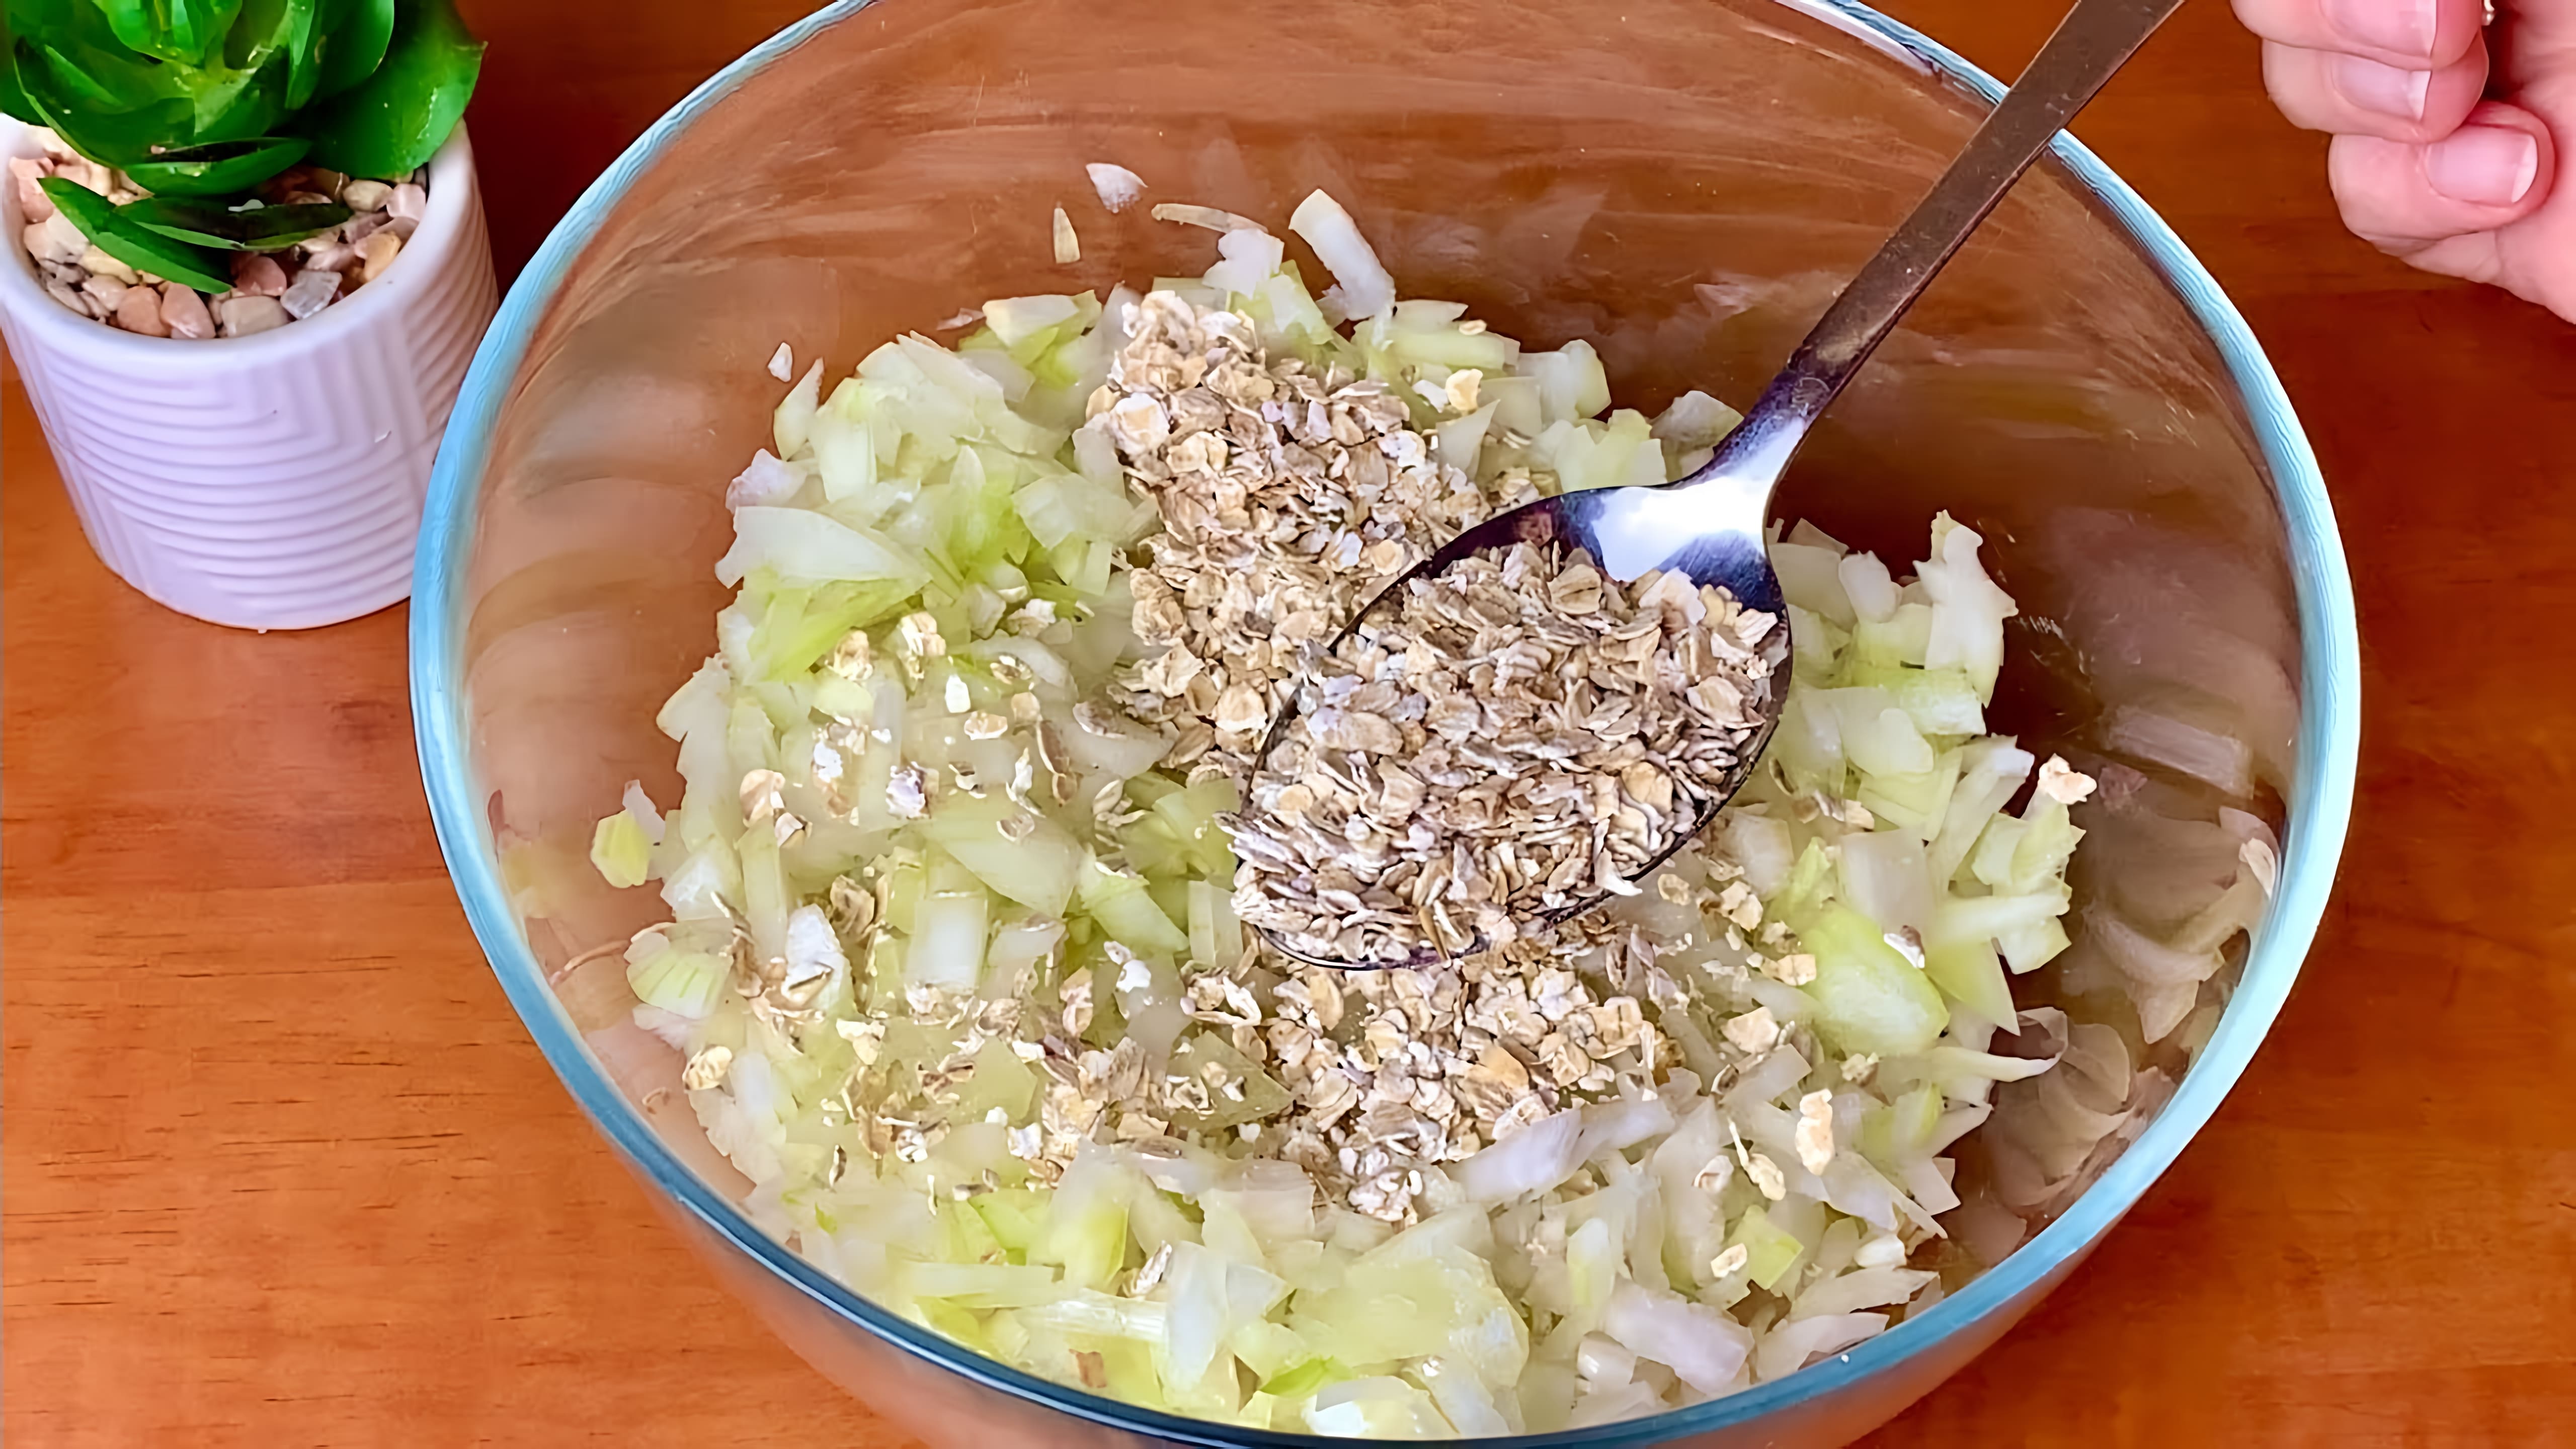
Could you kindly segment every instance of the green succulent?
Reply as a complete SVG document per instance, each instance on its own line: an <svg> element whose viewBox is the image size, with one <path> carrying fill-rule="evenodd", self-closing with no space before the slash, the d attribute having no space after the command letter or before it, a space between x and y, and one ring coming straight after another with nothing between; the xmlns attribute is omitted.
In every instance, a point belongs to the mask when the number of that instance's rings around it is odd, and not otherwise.
<svg viewBox="0 0 2576 1449"><path fill-rule="evenodd" d="M126 170L149 189L204 196L242 192L302 161L358 176L399 176L426 162L459 120L477 77L483 47L466 31L450 0L5 0L5 55L0 62L0 110L54 130L89 159Z"/></svg>
<svg viewBox="0 0 2576 1449"><path fill-rule="evenodd" d="M428 161L460 120L479 73L483 45L469 34L450 0L0 0L0 111L52 130L88 160L121 170L152 197L114 208L92 195L55 198L95 244L138 269L194 281L225 275L222 252L282 248L348 219L342 206L248 206L254 189L302 163L358 177L399 179Z"/></svg>

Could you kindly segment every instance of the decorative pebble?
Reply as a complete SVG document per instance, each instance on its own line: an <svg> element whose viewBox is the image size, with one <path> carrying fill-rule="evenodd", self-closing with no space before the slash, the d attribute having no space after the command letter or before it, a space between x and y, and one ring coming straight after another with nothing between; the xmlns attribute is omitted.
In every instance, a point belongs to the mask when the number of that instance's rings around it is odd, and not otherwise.
<svg viewBox="0 0 2576 1449"><path fill-rule="evenodd" d="M103 196L110 192L113 182L108 168L76 156L73 160L57 162L52 173Z"/></svg>
<svg viewBox="0 0 2576 1449"><path fill-rule="evenodd" d="M29 128L43 156L7 158L9 183L26 222L15 239L33 262L47 293L66 309L133 333L188 340L251 335L315 315L359 286L380 279L418 230L426 214L425 166L399 182L350 177L322 168L293 167L265 184L241 209L287 204L322 204L337 196L354 214L338 228L287 250L236 255L231 262L233 287L216 298L138 270L97 247L44 195L41 182L58 174L120 205L143 195L121 173L78 156L48 129Z"/></svg>
<svg viewBox="0 0 2576 1449"><path fill-rule="evenodd" d="M148 336L165 337L170 336L170 328L162 316L163 301L159 293L151 288L138 286L126 290L120 299L112 321L123 330Z"/></svg>
<svg viewBox="0 0 2576 1449"><path fill-rule="evenodd" d="M318 270L336 273L345 271L356 262L358 254L356 248L335 240L326 240L323 245L307 254L304 266L306 270Z"/></svg>
<svg viewBox="0 0 2576 1449"><path fill-rule="evenodd" d="M275 258L263 253L250 253L236 259L232 269L235 288L240 293L271 297L281 296L288 287L288 279L283 268Z"/></svg>
<svg viewBox="0 0 2576 1449"><path fill-rule="evenodd" d="M343 280L337 272L316 267L309 267L299 273L282 295L281 304L294 319L303 320L320 311L336 298Z"/></svg>
<svg viewBox="0 0 2576 1449"><path fill-rule="evenodd" d="M170 283L163 288L161 318L170 336L183 339L202 340L216 335L214 321L203 300L193 289L177 283Z"/></svg>
<svg viewBox="0 0 2576 1449"><path fill-rule="evenodd" d="M88 249L87 239L67 219L57 213L45 221L29 225L22 230L22 246L38 262L74 263Z"/></svg>
<svg viewBox="0 0 2576 1449"><path fill-rule="evenodd" d="M107 276L129 285L139 282L139 274L132 268L93 245L85 247L76 264L93 276Z"/></svg>
<svg viewBox="0 0 2576 1449"><path fill-rule="evenodd" d="M359 280L362 284L374 282L391 266L402 247L402 239L390 233L380 231L368 237L360 246L361 262Z"/></svg>
<svg viewBox="0 0 2576 1449"><path fill-rule="evenodd" d="M51 217L56 212L52 201L41 188L41 180L50 173L49 163L38 157L14 157L9 159L8 168L24 219L29 224L39 223Z"/></svg>
<svg viewBox="0 0 2576 1449"><path fill-rule="evenodd" d="M222 335L228 337L245 337L287 325L293 319L279 300L273 297L253 295L233 295L217 303L216 311Z"/></svg>

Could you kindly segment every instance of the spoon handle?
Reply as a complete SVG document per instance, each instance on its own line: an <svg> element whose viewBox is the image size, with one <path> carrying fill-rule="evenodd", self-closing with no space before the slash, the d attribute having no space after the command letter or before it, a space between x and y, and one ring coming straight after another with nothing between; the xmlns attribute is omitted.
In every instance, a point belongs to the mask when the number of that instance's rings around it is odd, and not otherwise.
<svg viewBox="0 0 2576 1449"><path fill-rule="evenodd" d="M2068 122L2179 6L2182 0L2079 0L1943 176L1834 302L1765 391L1722 453L1725 474L1775 482L1808 431L1945 264Z"/></svg>

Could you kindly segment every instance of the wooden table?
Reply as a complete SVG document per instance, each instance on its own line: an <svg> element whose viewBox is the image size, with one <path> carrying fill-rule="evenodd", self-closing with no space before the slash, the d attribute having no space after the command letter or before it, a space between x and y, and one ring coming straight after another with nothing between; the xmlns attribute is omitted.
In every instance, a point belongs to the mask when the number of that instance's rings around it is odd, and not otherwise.
<svg viewBox="0 0 2576 1449"><path fill-rule="evenodd" d="M402 610L307 635L245 636L162 613L107 575L84 546L16 385L5 411L5 1257L7 1437L31 1445L889 1445L905 1442L790 1356L690 1260L559 1089L488 974L451 893L426 818L408 726ZM2267 341L2323 455L2363 595L2368 750L2343 884L2302 984L2265 1050L2215 1121L2085 1269L1995 1351L1874 1439L1877 1446L2576 1444L2576 1112L2576 849L2563 822L2576 763L2576 690L2565 667L2576 613L2576 330L2507 298L2410 274L2340 233L2322 183L2322 142L2290 131L2261 100L2255 51L2216 0L2201 0L2113 87L2080 128L2195 246ZM475 113L498 253L513 268L587 179L673 98L795 13L790 0L711 5L487 0L466 9L494 46ZM1893 8L1996 70L2013 70L2046 33L2059 0L1911 0Z"/></svg>

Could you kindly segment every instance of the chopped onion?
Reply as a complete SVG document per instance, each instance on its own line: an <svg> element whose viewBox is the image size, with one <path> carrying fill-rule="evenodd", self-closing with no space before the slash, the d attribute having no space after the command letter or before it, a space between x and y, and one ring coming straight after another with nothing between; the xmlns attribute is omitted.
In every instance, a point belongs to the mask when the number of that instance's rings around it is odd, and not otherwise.
<svg viewBox="0 0 2576 1449"><path fill-rule="evenodd" d="M1141 178L1131 170L1113 163L1093 162L1086 165L1086 173L1102 205L1113 213L1122 211L1137 200L1147 188Z"/></svg>
<svg viewBox="0 0 2576 1449"><path fill-rule="evenodd" d="M984 1354L1160 1409L1262 1427L1368 1437L1502 1436L1617 1420L1739 1390L1859 1341L1938 1294L1907 1258L1953 1230L2000 1242L1952 1184L1951 1144L1992 1118L1993 1212L2070 1192L2139 1129L2171 1081L2133 1068L2118 1031L2015 1008L2011 976L2068 953L2066 869L2081 842L2070 770L2006 814L2037 762L1984 727L2011 602L1987 575L1976 535L1943 517L1915 581L1803 524L1776 545L1798 656L1771 767L1697 847L1612 909L1654 957L1568 958L1593 996L1561 1029L1614 1031L1631 1003L1663 1032L1648 1075L1577 1093L1458 1162L1391 1163L1415 1219L1399 1232L1282 1156L1290 1073L1239 1036L1244 994L1270 991L1232 907L1237 791L1169 762L1176 739L1120 709L1143 646L1128 577L1160 519L1135 490L1108 424L1086 420L1140 302L1124 290L993 300L952 349L912 334L885 342L825 397L818 365L778 405L773 440L726 490L734 527L713 654L658 712L686 788L667 815L635 784L594 831L594 865L612 886L658 881L672 918L625 945L633 1023L683 1052L689 1101L712 1147L753 1181L745 1210L826 1271ZM1170 289L1248 317L1262 349L1388 388L1464 475L1551 491L1664 483L1740 421L1721 401L1690 392L1654 419L1612 403L1602 358L1584 341L1532 352L1449 301L1403 300L1346 211L1319 191L1290 220L1337 284L1318 300L1277 235L1229 212L1165 203L1153 215L1217 231L1214 265ZM2156 827L2135 773L2077 811L2122 831L2067 979L2128 988L2150 1038L2180 1027L2229 941L2260 917L2278 844L2251 816ZM1155 1119L1109 1117L1052 1181L1030 1161L1058 1140L1057 1083L1112 1056L1152 1080L1212 1088ZM2247 774L2179 694L2152 699L2110 731L2133 758L2179 773ZM857 1132L880 1083L940 1083ZM1105 206L1132 204L1143 184L1105 162L1089 169Z"/></svg>
<svg viewBox="0 0 2576 1449"><path fill-rule="evenodd" d="M779 458L793 458L804 448L811 422L819 408L823 362L819 357L776 408L773 421L774 440Z"/></svg>
<svg viewBox="0 0 2576 1449"><path fill-rule="evenodd" d="M590 850L592 864L607 883L620 889L642 885L648 877L651 842L633 815L623 811L597 821Z"/></svg>
<svg viewBox="0 0 2576 1449"><path fill-rule="evenodd" d="M1709 447L1731 432L1742 419L1742 413L1702 391L1693 390L1676 399L1653 421L1652 434L1678 455Z"/></svg>
<svg viewBox="0 0 2576 1449"><path fill-rule="evenodd" d="M1566 1109L1542 1119L1477 1152L1458 1165L1455 1175L1472 1200L1491 1203L1549 1190L1568 1178L1582 1161L1583 1115L1580 1109Z"/></svg>
<svg viewBox="0 0 2576 1449"><path fill-rule="evenodd" d="M1453 1427L1442 1417L1429 1394L1394 1377L1371 1377L1329 1385L1317 1393L1304 1412L1306 1427L1318 1435L1358 1439L1414 1439L1451 1437Z"/></svg>
<svg viewBox="0 0 2576 1449"><path fill-rule="evenodd" d="M1150 211L1155 220L1201 227L1223 233L1240 229L1263 230L1260 223L1233 213L1210 207L1179 203L1158 203Z"/></svg>
<svg viewBox="0 0 2576 1449"><path fill-rule="evenodd" d="M984 321L1006 348L1015 348L1041 331L1055 327L1077 316L1077 305L1072 297L1059 295L1034 295L988 301L981 308Z"/></svg>
<svg viewBox="0 0 2576 1449"><path fill-rule="evenodd" d="M883 581L916 585L928 579L927 570L884 537L802 509L756 506L735 511L736 540L715 568L719 579L729 585L738 583L754 568L770 569L782 583L792 586L845 581Z"/></svg>
<svg viewBox="0 0 2576 1449"><path fill-rule="evenodd" d="M788 464L764 449L758 452L749 466L731 482L726 493L727 508L737 510L745 506L782 504L802 486L808 476L805 471Z"/></svg>
<svg viewBox="0 0 2576 1449"><path fill-rule="evenodd" d="M1395 303L1394 283L1354 221L1340 203L1320 189L1309 194L1291 216L1290 228L1309 243L1335 280L1348 316L1367 317L1389 310Z"/></svg>
<svg viewBox="0 0 2576 1449"><path fill-rule="evenodd" d="M1639 1358L1663 1364L1700 1394L1717 1394L1734 1380L1754 1347L1753 1334L1724 1313L1673 1294L1656 1294L1629 1281L1613 1293L1602 1325L1607 1334Z"/></svg>
<svg viewBox="0 0 2576 1449"><path fill-rule="evenodd" d="M1882 1313L1851 1313L1792 1320L1779 1325L1763 1338L1755 1354L1755 1377L1764 1383L1789 1375L1815 1358L1835 1354L1883 1331L1890 1319Z"/></svg>

